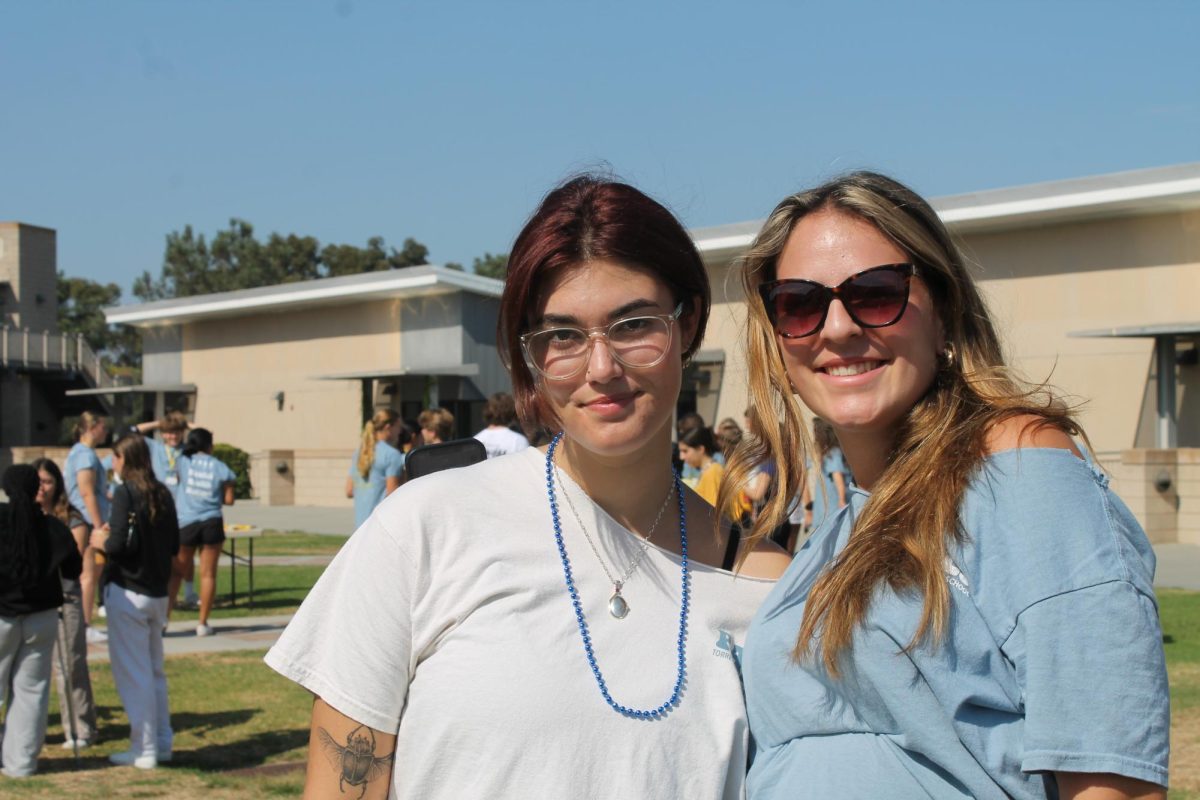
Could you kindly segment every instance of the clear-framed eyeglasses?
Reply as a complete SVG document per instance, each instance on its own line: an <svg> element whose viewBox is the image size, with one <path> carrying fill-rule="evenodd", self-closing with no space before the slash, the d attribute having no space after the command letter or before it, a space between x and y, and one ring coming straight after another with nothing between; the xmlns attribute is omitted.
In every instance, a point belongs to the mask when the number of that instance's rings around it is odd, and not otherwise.
<svg viewBox="0 0 1200 800"><path fill-rule="evenodd" d="M671 314L633 316L616 320L608 325L585 329L569 326L547 328L520 335L520 341L526 362L530 368L548 380L566 380L579 374L585 367L591 356L592 348L598 339L603 340L613 358L623 366L636 369L655 366L663 360L671 346L674 324L682 313L684 303L679 303Z"/></svg>

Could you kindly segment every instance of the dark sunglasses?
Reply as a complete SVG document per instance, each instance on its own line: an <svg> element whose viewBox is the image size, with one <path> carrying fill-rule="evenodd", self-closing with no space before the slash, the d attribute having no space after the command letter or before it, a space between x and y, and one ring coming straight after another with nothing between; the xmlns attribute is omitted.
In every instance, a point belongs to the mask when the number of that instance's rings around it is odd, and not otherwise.
<svg viewBox="0 0 1200 800"><path fill-rule="evenodd" d="M785 338L802 338L816 333L824 325L831 302L835 297L841 301L851 319L863 328L882 328L899 322L907 306L911 280L917 269L913 263L900 263L874 267L854 274L835 287L830 287L814 281L799 279L788 279L763 282L758 287L769 319L776 333Z"/></svg>

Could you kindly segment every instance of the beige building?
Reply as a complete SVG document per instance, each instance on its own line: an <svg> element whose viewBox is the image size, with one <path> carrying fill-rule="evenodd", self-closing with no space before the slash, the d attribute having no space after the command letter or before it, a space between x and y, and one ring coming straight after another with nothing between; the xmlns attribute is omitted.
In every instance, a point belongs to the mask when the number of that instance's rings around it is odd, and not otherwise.
<svg viewBox="0 0 1200 800"><path fill-rule="evenodd" d="M1078 403L1092 443L1121 493L1155 539L1200 542L1200 368L1196 363L1200 327L1200 164L1123 173L939 198L933 203L972 259L1003 335L1012 364L1031 380L1049 382ZM108 320L138 325L146 334L145 382L160 389L173 388L194 405L195 420L256 456L255 484L269 501L337 505L343 476L363 418L377 405L391 405L410 418L427 403L446 405L465 421L457 433L468 436L479 427L478 405L488 393L509 386L493 348L499 282L434 266L111 309ZM705 343L687 374L679 411L697 410L711 423L728 416L740 421L746 403L745 368L740 346L745 303L731 269L762 223L754 221L692 231L711 273L715 305Z"/></svg>
<svg viewBox="0 0 1200 800"><path fill-rule="evenodd" d="M341 489L364 421L379 407L391 407L410 420L428 406L445 406L455 415L457 436L469 436L482 427L482 406L488 395L511 386L495 350L495 325L502 282L436 266L424 266L120 307L107 311L109 322L136 325L144 334L143 384L127 390L156 392L162 408L187 408L196 424L211 429L218 441L230 443L252 454L255 490L268 502L313 505L347 505Z"/></svg>

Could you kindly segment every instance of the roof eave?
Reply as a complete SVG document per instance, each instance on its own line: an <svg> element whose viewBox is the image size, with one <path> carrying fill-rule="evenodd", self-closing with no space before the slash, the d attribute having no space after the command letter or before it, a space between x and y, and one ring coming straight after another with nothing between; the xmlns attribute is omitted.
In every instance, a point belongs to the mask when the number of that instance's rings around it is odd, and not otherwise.
<svg viewBox="0 0 1200 800"><path fill-rule="evenodd" d="M333 305L373 299L411 298L463 291L499 298L504 284L497 280L432 265L418 275L379 273L379 280L332 286L320 280L288 285L279 292L269 293L246 290L209 295L206 299L188 298L177 301L113 307L104 311L109 324L125 324L141 327L165 326L205 319L240 316L250 313L290 311L320 305Z"/></svg>

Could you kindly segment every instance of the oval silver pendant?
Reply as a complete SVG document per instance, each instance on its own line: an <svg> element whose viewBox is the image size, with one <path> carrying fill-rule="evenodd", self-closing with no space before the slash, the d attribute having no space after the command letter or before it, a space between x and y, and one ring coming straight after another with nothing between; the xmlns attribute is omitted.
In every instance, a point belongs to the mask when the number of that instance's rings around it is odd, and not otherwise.
<svg viewBox="0 0 1200 800"><path fill-rule="evenodd" d="M629 606L623 597L618 593L614 593L610 598L608 605L610 613L615 619L622 619L629 613Z"/></svg>

